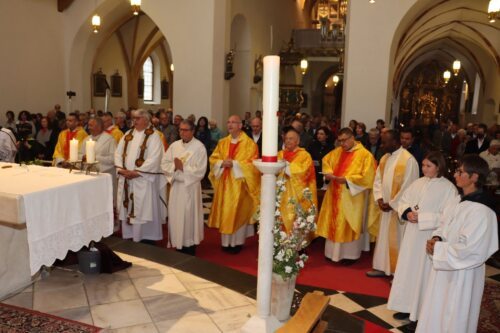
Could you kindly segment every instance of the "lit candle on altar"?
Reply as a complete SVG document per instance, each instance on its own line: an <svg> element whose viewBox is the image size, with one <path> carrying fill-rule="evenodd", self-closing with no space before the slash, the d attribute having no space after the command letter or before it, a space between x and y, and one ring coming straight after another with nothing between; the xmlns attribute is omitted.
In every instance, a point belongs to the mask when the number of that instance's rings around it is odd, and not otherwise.
<svg viewBox="0 0 500 333"><path fill-rule="evenodd" d="M95 161L95 141L94 141L90 138L86 143L86 148L85 146L86 154L86 162L89 163L94 163Z"/></svg>
<svg viewBox="0 0 500 333"><path fill-rule="evenodd" d="M78 140L74 138L71 140L70 140L69 159L70 162L74 162L78 161Z"/></svg>
<svg viewBox="0 0 500 333"><path fill-rule="evenodd" d="M278 126L279 91L280 60L280 56L266 56L263 60L264 69L263 88L263 129L262 134L263 138L262 149L262 162L277 162Z"/></svg>

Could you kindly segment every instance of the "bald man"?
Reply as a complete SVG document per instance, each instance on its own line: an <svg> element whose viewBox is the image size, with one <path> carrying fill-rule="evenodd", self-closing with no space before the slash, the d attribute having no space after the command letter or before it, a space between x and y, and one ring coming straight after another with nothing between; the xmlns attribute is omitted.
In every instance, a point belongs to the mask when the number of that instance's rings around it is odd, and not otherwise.
<svg viewBox="0 0 500 333"><path fill-rule="evenodd" d="M239 116L234 115L228 118L227 126L229 135L221 139L209 159L210 165L210 171L209 178L214 189L214 197L208 223L209 227L218 228L221 234L221 241L223 251L233 254L239 253L244 245L246 237L253 236L254 230L251 225L253 216L259 204L260 190L260 173L251 162L258 157L258 149L256 143L242 131L242 122Z"/></svg>

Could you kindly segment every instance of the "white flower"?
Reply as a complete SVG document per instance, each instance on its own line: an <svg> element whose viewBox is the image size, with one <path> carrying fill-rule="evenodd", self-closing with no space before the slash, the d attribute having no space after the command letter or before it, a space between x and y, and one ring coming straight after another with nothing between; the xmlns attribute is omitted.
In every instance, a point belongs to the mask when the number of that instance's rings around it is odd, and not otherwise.
<svg viewBox="0 0 500 333"><path fill-rule="evenodd" d="M308 223L313 223L315 219L315 216L313 215L309 215L306 219Z"/></svg>
<svg viewBox="0 0 500 333"><path fill-rule="evenodd" d="M288 274L292 272L292 267L288 266L285 266L285 272L288 273Z"/></svg>
<svg viewBox="0 0 500 333"><path fill-rule="evenodd" d="M297 264L300 268L303 268L304 266L304 262L302 261L298 261Z"/></svg>

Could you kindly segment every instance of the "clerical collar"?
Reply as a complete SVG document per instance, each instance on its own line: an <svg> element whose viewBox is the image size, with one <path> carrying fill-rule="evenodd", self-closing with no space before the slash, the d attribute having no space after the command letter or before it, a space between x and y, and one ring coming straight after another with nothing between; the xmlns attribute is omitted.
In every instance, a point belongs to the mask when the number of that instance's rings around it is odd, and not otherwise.
<svg viewBox="0 0 500 333"><path fill-rule="evenodd" d="M192 137L192 139L186 142L187 141L182 140L182 143L185 145L189 144L189 142L190 144L193 139Z"/></svg>

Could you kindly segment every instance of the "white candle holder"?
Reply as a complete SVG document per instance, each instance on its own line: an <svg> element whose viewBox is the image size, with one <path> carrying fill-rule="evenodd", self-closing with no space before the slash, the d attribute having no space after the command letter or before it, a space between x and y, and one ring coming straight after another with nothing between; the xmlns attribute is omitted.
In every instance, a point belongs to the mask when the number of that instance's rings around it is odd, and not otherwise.
<svg viewBox="0 0 500 333"><path fill-rule="evenodd" d="M241 329L241 333L269 333L274 332L283 325L276 317L271 314L271 295L272 275L273 253L273 233L274 217L276 206L276 176L285 165L284 161L272 162L262 162L262 160L256 160L252 163L262 172L261 183L260 212L259 243L258 269L257 290L257 313L249 319Z"/></svg>

